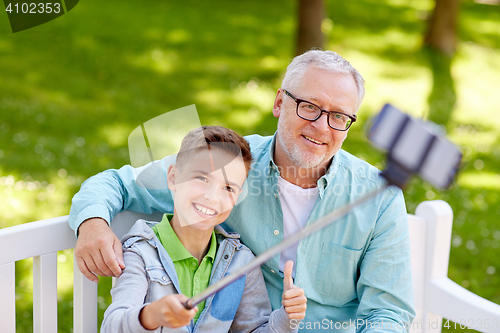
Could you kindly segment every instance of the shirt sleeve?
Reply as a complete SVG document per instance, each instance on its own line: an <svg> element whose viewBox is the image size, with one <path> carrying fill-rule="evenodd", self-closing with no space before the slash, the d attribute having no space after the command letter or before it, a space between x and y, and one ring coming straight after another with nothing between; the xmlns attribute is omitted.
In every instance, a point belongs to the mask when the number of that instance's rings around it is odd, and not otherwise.
<svg viewBox="0 0 500 333"><path fill-rule="evenodd" d="M105 313L101 328L101 333L142 333L155 332L155 330L148 330L143 327L139 320L139 316L140 312L145 305L144 301L148 288L148 281L144 267L144 262L141 256L137 253L124 247L124 259L126 266L121 276L117 279L116 284L111 291L112 298L112 302Z"/></svg>
<svg viewBox="0 0 500 333"><path fill-rule="evenodd" d="M69 220L69 224L76 233L81 223L89 218L100 217L110 223L114 216L125 209L147 214L157 211L173 213L172 197L166 183L166 171L173 160L171 156L160 161L156 161L137 169L127 165L117 170L113 169L102 172L90 178L83 183L79 192L73 197Z"/></svg>
<svg viewBox="0 0 500 333"><path fill-rule="evenodd" d="M357 291L360 302L357 312L357 333L394 332L408 332L408 328L415 316L411 270L409 231L406 209L402 192L393 190L387 191L384 202L388 202L379 216L367 250L360 266L360 277L357 284Z"/></svg>
<svg viewBox="0 0 500 333"><path fill-rule="evenodd" d="M293 333L298 331L300 320L290 320L286 312L282 306L272 312L268 294L265 285L261 269L258 268L247 274L245 285L244 292L229 332L234 333L251 332L268 333L288 332Z"/></svg>

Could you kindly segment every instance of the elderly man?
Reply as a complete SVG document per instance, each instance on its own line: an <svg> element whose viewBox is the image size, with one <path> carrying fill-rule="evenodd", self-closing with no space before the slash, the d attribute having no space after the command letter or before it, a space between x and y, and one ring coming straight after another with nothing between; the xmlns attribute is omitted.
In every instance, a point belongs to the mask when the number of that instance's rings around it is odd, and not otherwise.
<svg viewBox="0 0 500 333"><path fill-rule="evenodd" d="M257 255L319 218L383 185L377 169L340 149L350 126L356 121L356 114L364 95L364 81L360 74L344 59L334 52L314 50L294 58L288 67L281 88L277 91L272 114L278 118L278 129L273 137L247 136L255 162L247 180L249 192L244 201L235 207L225 226L240 233L243 242ZM391 188L320 232L312 235L266 263L262 268L273 309L281 306L282 285L284 263L290 259L294 261L294 284L303 288L308 299L306 318L299 325L300 331L379 332L406 332L414 316L409 241L405 204L401 191ZM109 170L89 179L74 198L70 219L71 226L79 232L76 253L78 267L90 279L96 281L96 275L120 275L123 265L120 242L111 231L107 223L119 211L126 209L149 213L154 211L173 212L172 198L168 191L149 191L135 183L134 169L128 165L118 170Z"/></svg>

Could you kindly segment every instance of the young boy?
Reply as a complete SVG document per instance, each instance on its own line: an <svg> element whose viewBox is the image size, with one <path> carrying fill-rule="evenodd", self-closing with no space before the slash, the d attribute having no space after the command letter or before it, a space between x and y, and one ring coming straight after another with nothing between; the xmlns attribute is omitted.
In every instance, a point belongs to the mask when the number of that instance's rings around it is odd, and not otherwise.
<svg viewBox="0 0 500 333"><path fill-rule="evenodd" d="M293 263L289 261L285 267L284 280L283 306L271 313L271 307L261 271L256 269L210 297L191 310L185 309L182 303L253 259L251 251L239 241L239 234L226 232L219 224L226 219L237 201L249 171L252 159L248 142L233 131L219 126L204 126L189 133L183 140L175 164L170 165L167 174L167 183L174 200L174 215L165 214L162 221L157 224L139 220L122 240L126 267L111 292L113 301L105 314L101 332L148 332L152 330L170 332L296 332L300 319L304 318L307 300L302 289L294 287L291 276ZM294 325L290 325L290 319L294 319Z"/></svg>

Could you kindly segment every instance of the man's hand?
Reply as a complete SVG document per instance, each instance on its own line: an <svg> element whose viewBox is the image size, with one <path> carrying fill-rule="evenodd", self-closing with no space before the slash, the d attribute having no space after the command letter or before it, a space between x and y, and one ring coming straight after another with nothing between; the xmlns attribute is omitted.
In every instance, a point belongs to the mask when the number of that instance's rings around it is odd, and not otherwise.
<svg viewBox="0 0 500 333"><path fill-rule="evenodd" d="M153 330L161 326L171 328L175 328L188 325L198 310L197 306L189 311L181 304L189 299L184 295L180 294L166 295L160 299L145 306L141 311L139 315L139 319L143 327L149 330Z"/></svg>
<svg viewBox="0 0 500 333"><path fill-rule="evenodd" d="M304 290L295 286L294 287L292 276L293 265L293 261L290 260L286 262L284 270L284 281L283 279L284 288L282 304L290 320L291 319L302 319L305 317L305 313L307 306L307 298L305 297Z"/></svg>
<svg viewBox="0 0 500 333"><path fill-rule="evenodd" d="M75 250L75 257L79 268L83 275L93 282L99 282L96 275L103 276L113 276L117 277L121 275L122 271L125 267L123 260L122 245L120 241L113 232L105 220L100 218L91 218L83 222L78 229L78 238Z"/></svg>

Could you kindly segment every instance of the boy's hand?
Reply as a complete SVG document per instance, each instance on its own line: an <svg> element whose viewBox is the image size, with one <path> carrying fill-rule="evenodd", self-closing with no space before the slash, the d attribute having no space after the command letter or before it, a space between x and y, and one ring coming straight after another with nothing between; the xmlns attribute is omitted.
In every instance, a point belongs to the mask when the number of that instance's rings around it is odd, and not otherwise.
<svg viewBox="0 0 500 333"><path fill-rule="evenodd" d="M284 308L288 315L289 319L302 319L305 317L305 313L307 306L307 298L305 297L304 290L295 286L294 287L292 276L293 265L293 261L290 260L286 262L284 270L284 281L283 279L284 288L282 304Z"/></svg>
<svg viewBox="0 0 500 333"><path fill-rule="evenodd" d="M145 306L141 311L139 315L139 320L143 327L149 330L153 330L161 326L171 328L176 328L188 325L198 310L197 306L189 311L181 304L189 299L185 295L179 294L174 294L165 296L158 300Z"/></svg>

